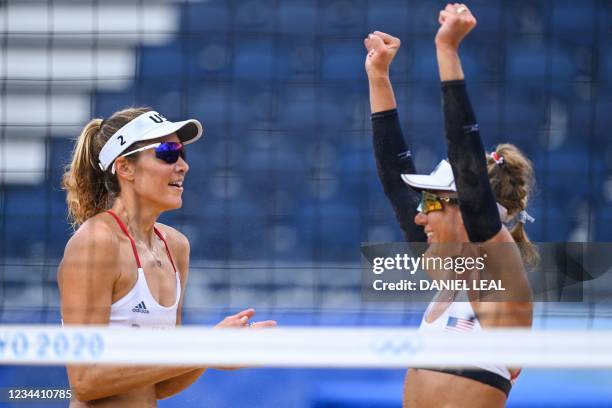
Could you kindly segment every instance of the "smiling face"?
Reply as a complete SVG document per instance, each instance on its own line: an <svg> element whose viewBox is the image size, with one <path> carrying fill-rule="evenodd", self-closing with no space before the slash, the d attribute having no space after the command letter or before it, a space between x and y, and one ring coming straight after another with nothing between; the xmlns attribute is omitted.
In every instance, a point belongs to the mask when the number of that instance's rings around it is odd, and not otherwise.
<svg viewBox="0 0 612 408"><path fill-rule="evenodd" d="M443 202L441 210L431 211L427 214L421 212L417 213L414 220L416 224L422 226L427 236L427 241L429 244L438 243L458 243L469 242L466 231L464 227L459 206ZM430 191L438 197L456 197L455 192L441 191Z"/></svg>
<svg viewBox="0 0 612 408"><path fill-rule="evenodd" d="M189 166L183 158L179 157L176 163L167 163L156 157L155 148L150 148L137 153L137 160L127 160L127 156L116 160L118 168L125 165L129 166L128 180L132 181L131 186L133 193L138 199L141 204L161 212L181 208L182 202L183 184L186 174L189 170ZM138 144L144 146L160 142L181 142L175 133L161 138L146 141ZM125 189L122 184L122 191Z"/></svg>

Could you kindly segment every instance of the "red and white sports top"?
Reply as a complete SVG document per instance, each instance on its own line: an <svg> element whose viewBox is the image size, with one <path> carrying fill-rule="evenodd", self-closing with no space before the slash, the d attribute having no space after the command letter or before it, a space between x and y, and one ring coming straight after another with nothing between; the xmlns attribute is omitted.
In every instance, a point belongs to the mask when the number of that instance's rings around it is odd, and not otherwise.
<svg viewBox="0 0 612 408"><path fill-rule="evenodd" d="M111 307L109 326L122 327L132 327L167 328L176 326L177 310L181 293L180 278L167 244L160 231L154 227L154 231L159 238L163 241L169 258L174 270L176 278L176 298L173 305L166 307L159 304L150 292L134 241L120 218L113 211L109 210L107 212L114 217L122 230L130 240L134 254L138 267L138 275L136 283L127 294L112 304Z"/></svg>

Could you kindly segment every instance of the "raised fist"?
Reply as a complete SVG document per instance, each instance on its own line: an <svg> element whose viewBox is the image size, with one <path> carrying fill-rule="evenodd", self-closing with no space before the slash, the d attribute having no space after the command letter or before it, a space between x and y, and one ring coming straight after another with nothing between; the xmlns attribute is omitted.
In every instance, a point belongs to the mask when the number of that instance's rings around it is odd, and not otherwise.
<svg viewBox="0 0 612 408"><path fill-rule="evenodd" d="M477 21L467 7L463 4L457 3L452 4L448 3L444 10L440 11L439 18L440 27L435 38L435 42L438 47L447 47L456 50L463 39L476 25Z"/></svg>
<svg viewBox="0 0 612 408"><path fill-rule="evenodd" d="M375 31L363 40L367 53L368 51L365 62L365 68L369 77L380 76L388 76L389 71L389 67L401 44L399 39L388 34L379 31Z"/></svg>

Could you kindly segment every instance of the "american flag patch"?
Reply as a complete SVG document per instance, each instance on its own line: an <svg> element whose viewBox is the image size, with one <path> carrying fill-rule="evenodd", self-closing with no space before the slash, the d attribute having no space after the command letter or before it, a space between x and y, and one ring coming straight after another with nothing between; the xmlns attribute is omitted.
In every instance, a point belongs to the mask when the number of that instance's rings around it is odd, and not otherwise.
<svg viewBox="0 0 612 408"><path fill-rule="evenodd" d="M449 316L445 329L445 330L449 331L460 332L467 332L471 331L474 327L475 321L475 317L473 316L468 319L456 317Z"/></svg>

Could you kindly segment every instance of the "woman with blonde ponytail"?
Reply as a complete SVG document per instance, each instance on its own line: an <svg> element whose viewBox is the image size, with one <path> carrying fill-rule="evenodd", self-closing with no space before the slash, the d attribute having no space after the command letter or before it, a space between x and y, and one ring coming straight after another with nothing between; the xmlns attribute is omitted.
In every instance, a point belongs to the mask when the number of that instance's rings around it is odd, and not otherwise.
<svg viewBox="0 0 612 408"><path fill-rule="evenodd" d="M107 119L92 119L84 128L76 142L70 163L66 169L62 183L67 193L68 217L76 231L67 244L58 271L62 320L64 325L105 324L112 326L170 328L181 324L182 307L189 268L189 243L186 237L174 228L156 222L161 213L180 208L182 203L183 184L189 169L185 156L185 145L197 141L204 132L199 121L192 119L174 123L149 108L131 108L116 112ZM191 385L205 371L206 367L132 367L96 365L80 365L67 367L69 379L75 398L71 402L71 407L109 407L124 406L155 407L158 399L170 397ZM248 323L254 314L254 309L247 309L222 320L217 327L268 327L277 325L274 321Z"/></svg>
<svg viewBox="0 0 612 408"><path fill-rule="evenodd" d="M491 328L508 327L529 328L532 323L532 298L525 267L537 261L537 254L525 234L524 223L534 220L526 211L530 191L533 185L533 170L530 162L513 145L501 145L491 154L485 153L478 126L468 95L458 51L460 43L476 25L476 20L465 4L454 3L446 6L438 15L439 28L435 40L443 103L445 138L448 154L429 175L417 174L412 154L402 133L395 99L389 76L389 67L401 44L399 39L376 30L363 41L367 51L365 66L369 81L373 143L378 175L408 243L427 242L426 257L481 259L483 267L458 270L431 267L426 271L432 279L451 288L437 291L425 312L418 330L438 336L458 335L460 331L477 333ZM504 407L520 368L476 363L459 369L447 367L410 368L406 377L403 399L405 407ZM483 275L502 284L503 289L484 294L469 283L481 283ZM453 288L451 282L469 282L465 287Z"/></svg>

